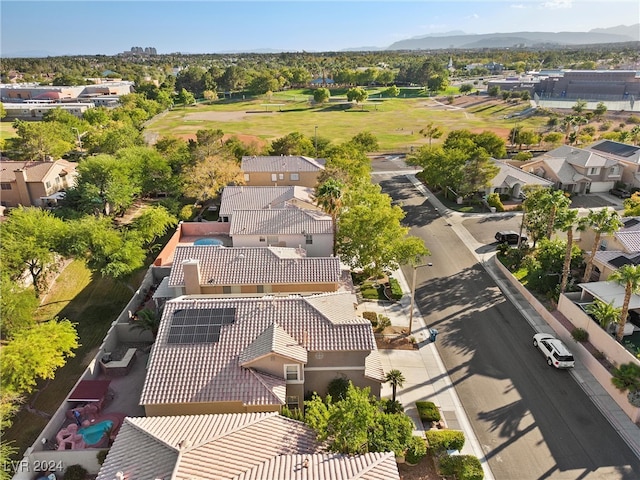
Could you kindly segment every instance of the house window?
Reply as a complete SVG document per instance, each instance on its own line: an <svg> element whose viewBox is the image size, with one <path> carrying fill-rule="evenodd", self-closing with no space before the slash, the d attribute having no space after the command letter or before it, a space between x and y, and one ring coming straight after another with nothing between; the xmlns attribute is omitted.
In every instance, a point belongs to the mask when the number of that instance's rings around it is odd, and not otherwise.
<svg viewBox="0 0 640 480"><path fill-rule="evenodd" d="M290 180L293 181L299 181L299 173L291 173L290 176Z"/></svg>
<svg viewBox="0 0 640 480"><path fill-rule="evenodd" d="M277 245L279 241L279 240L278 236L267 236L267 241L268 245Z"/></svg>
<svg viewBox="0 0 640 480"><path fill-rule="evenodd" d="M48 181L45 183L46 189L50 189L51 187L51 182Z"/></svg>
<svg viewBox="0 0 640 480"><path fill-rule="evenodd" d="M313 236L309 234L308 234L306 235L305 236L305 243L308 245L313 244Z"/></svg>
<svg viewBox="0 0 640 480"><path fill-rule="evenodd" d="M223 286L223 294L230 294L232 293L231 286Z"/></svg>
<svg viewBox="0 0 640 480"><path fill-rule="evenodd" d="M257 293L264 293L264 285L257 285L256 288Z"/></svg>
<svg viewBox="0 0 640 480"><path fill-rule="evenodd" d="M284 367L285 379L288 381L296 381L300 380L300 372L299 365L295 364L285 364Z"/></svg>
<svg viewBox="0 0 640 480"><path fill-rule="evenodd" d="M272 175L271 173L271 181L273 182L277 182L277 174L273 173Z"/></svg>
<svg viewBox="0 0 640 480"><path fill-rule="evenodd" d="M1 183L0 185L0 189L3 190L11 190L11 184L9 183Z"/></svg>
<svg viewBox="0 0 640 480"><path fill-rule="evenodd" d="M619 166L615 165L617 166L613 166L610 171L610 176L618 176L620 171L619 168Z"/></svg>
<svg viewBox="0 0 640 480"><path fill-rule="evenodd" d="M245 182L249 182L250 180L250 174L246 173L244 175L244 180Z"/></svg>
<svg viewBox="0 0 640 480"><path fill-rule="evenodd" d="M284 175L285 174L281 173L278 175L279 179L280 180L284 180Z"/></svg>
<svg viewBox="0 0 640 480"><path fill-rule="evenodd" d="M260 237L259 238L259 242L264 242L266 241L266 237L262 236Z"/></svg>
<svg viewBox="0 0 640 480"><path fill-rule="evenodd" d="M289 410L299 409L299 397L297 396L287 396L286 399L287 408L291 409Z"/></svg>
<svg viewBox="0 0 640 480"><path fill-rule="evenodd" d="M588 175L598 175L600 172L600 167L593 167L588 169Z"/></svg>

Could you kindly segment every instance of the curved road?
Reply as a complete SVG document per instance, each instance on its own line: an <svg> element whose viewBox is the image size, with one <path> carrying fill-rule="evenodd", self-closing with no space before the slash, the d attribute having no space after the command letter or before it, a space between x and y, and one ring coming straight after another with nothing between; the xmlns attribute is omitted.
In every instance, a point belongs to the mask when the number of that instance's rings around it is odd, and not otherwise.
<svg viewBox="0 0 640 480"><path fill-rule="evenodd" d="M497 480L542 479L615 479L634 480L640 478L640 462L567 372L549 368L542 356L532 345L533 330L512 303L505 298L490 277L447 222L411 184L402 171L395 175L391 172L374 174L374 180L396 201L401 202L407 214L404 223L411 228L411 234L422 237L431 252L432 269L417 269L416 303L429 327L435 327L439 332L437 347L493 472ZM405 276L411 279L412 269L407 269Z"/></svg>

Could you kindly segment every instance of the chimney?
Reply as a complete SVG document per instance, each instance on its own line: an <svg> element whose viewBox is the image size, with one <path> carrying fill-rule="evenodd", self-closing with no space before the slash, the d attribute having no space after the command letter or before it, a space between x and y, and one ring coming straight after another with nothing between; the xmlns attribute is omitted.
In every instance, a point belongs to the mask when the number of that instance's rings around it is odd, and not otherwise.
<svg viewBox="0 0 640 480"><path fill-rule="evenodd" d="M27 183L27 172L26 167L14 170L15 175L16 179L16 186L18 193L19 199L19 203L24 206L31 206L32 203Z"/></svg>
<svg viewBox="0 0 640 480"><path fill-rule="evenodd" d="M184 261L183 260L182 264L184 279L184 284L185 294L188 295L201 294L200 284L201 286L200 279L199 259L188 259Z"/></svg>

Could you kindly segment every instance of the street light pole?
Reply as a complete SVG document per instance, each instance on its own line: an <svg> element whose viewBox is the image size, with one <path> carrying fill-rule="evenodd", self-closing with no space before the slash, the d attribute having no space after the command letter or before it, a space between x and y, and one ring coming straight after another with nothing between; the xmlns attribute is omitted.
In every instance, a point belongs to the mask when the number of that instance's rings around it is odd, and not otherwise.
<svg viewBox="0 0 640 480"><path fill-rule="evenodd" d="M315 129L315 153L316 159L318 156L318 139L317 134L318 130L318 126L316 124Z"/></svg>
<svg viewBox="0 0 640 480"><path fill-rule="evenodd" d="M427 264L419 265L413 265L413 274L411 292L411 300L409 320L409 329L408 333L410 336L412 332L413 316L414 307L415 299L416 275L418 267L430 266L429 267L433 266L432 262Z"/></svg>

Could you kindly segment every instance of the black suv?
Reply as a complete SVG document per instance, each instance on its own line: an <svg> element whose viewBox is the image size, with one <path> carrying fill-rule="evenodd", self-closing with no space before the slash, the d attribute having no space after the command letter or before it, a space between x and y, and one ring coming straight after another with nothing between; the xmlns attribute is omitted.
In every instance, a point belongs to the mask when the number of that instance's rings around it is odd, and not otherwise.
<svg viewBox="0 0 640 480"><path fill-rule="evenodd" d="M628 191L624 189L620 188L614 188L609 190L610 195L611 194L622 199L630 198L632 194Z"/></svg>
<svg viewBox="0 0 640 480"><path fill-rule="evenodd" d="M520 243L527 243L528 237L524 235L520 237L517 232L511 231L500 231L495 234L495 238L498 243L506 243L510 245L517 245L520 238Z"/></svg>

